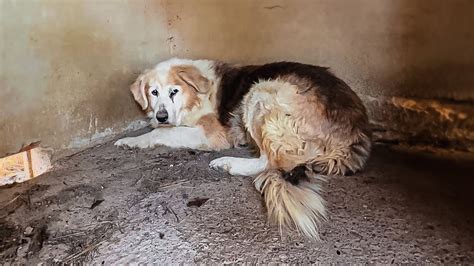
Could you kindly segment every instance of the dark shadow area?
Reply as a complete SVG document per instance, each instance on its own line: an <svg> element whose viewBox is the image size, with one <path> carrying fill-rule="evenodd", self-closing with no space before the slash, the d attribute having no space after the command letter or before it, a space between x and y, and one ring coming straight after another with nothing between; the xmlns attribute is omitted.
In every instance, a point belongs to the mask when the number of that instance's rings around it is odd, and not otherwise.
<svg viewBox="0 0 474 266"><path fill-rule="evenodd" d="M392 21L393 29L390 40L398 51L397 60L393 62L399 66L399 73L391 73L387 79L393 81L393 86L396 95L408 97L451 99L462 101L474 101L474 93L472 87L474 80L474 32L471 27L474 23L474 2L469 0L459 0L449 1L437 0L429 1L395 1L393 8L394 15Z"/></svg>
<svg viewBox="0 0 474 266"><path fill-rule="evenodd" d="M408 150L392 149L388 146L375 146L373 155L368 163L365 173L369 175L374 167L380 171L380 166L384 165L385 177L379 177L380 180L392 181L396 183L400 193L418 203L430 207L434 207L442 202L452 204L449 209L456 210L460 212L467 219L466 215L470 216L474 216L474 208L471 207L474 202L474 193L471 192L474 185L474 155L467 153L457 153L449 155L444 152L444 156L439 154L431 153L422 153Z"/></svg>

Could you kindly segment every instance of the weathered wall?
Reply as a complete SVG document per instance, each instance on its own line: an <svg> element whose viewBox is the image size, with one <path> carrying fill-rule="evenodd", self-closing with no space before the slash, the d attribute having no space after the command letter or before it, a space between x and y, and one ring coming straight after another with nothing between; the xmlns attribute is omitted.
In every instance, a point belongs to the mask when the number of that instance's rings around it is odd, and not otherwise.
<svg viewBox="0 0 474 266"><path fill-rule="evenodd" d="M440 0L429 1L417 0L388 1L366 0L355 1L339 0L266 0L262 1L242 0L200 0L198 5L191 5L185 0L171 0L167 6L172 30L175 53L193 57L214 57L237 61L260 62L278 60L294 60L330 66L362 93L374 96L387 95L448 98L462 100L474 100L474 30L474 2L467 0L444 1Z"/></svg>
<svg viewBox="0 0 474 266"><path fill-rule="evenodd" d="M140 113L129 94L128 86L139 70L158 60L168 56L166 17L160 2L139 0L73 1L54 0L36 1L19 0L15 1L1 0L0 5L1 55L0 90L0 154L15 152L23 145L39 140L45 145L58 149L64 149L87 144L89 140L113 133L139 117Z"/></svg>
<svg viewBox="0 0 474 266"><path fill-rule="evenodd" d="M22 143L41 140L55 148L66 148L82 139L107 130L114 132L138 117L139 113L126 88L139 70L172 55L195 58L207 58L246 63L259 63L278 60L293 60L329 66L361 95L368 107L379 138L389 140L416 140L432 143L473 143L474 59L474 2L469 0L434 1L412 0L391 1L301 0L211 0L189 1L185 0L29 1L2 0L0 32L2 37L0 89L0 153L16 151Z"/></svg>

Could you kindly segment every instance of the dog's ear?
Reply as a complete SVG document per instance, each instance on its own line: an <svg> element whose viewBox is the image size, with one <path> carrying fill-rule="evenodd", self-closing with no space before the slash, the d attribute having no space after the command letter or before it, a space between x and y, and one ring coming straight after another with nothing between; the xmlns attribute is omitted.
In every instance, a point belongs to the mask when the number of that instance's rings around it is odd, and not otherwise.
<svg viewBox="0 0 474 266"><path fill-rule="evenodd" d="M148 98L146 94L144 77L143 75L140 75L137 79L130 87L130 91L131 91L133 95L135 100L139 103L143 110L147 109L148 105Z"/></svg>
<svg viewBox="0 0 474 266"><path fill-rule="evenodd" d="M178 70L177 74L180 79L195 90L196 92L206 94L209 90L211 85L209 80L203 76L199 70L195 67L192 66L188 67L182 67Z"/></svg>

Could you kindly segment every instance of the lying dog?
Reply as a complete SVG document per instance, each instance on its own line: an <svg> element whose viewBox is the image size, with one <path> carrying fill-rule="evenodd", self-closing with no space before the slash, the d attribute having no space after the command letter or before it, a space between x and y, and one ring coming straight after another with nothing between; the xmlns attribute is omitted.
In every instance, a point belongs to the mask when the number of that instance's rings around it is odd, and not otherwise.
<svg viewBox="0 0 474 266"><path fill-rule="evenodd" d="M175 58L159 63L156 67L141 74L131 88L134 98L151 119L155 130L140 136L120 139L114 145L145 148L161 145L177 148L209 150L218 150L247 145L255 147L259 154L259 158L245 158L223 157L210 162L210 167L226 171L233 175L255 176L254 185L263 195L270 220L276 222L280 227L293 228L310 237L318 238L318 222L326 216L324 202L319 193L320 189L316 182L318 175L343 175L357 171L363 167L369 155L371 147L370 132L365 108L358 97L347 84L329 72L327 68L290 62L281 62L262 65L239 66L208 60L189 60Z"/></svg>

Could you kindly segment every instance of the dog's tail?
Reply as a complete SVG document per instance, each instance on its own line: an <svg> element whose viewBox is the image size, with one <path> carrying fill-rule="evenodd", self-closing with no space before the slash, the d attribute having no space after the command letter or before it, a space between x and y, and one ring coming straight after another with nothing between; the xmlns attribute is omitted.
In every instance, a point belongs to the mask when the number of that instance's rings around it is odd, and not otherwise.
<svg viewBox="0 0 474 266"><path fill-rule="evenodd" d="M288 172L284 172L280 170L267 170L258 175L254 181L255 187L262 193L267 209L269 221L276 223L279 227L281 233L284 228L294 228L305 235L319 240L318 227L319 222L326 218L326 213L323 199L320 195L320 186L314 182L318 180L312 177L308 177L306 165L301 165Z"/></svg>

